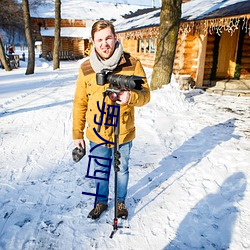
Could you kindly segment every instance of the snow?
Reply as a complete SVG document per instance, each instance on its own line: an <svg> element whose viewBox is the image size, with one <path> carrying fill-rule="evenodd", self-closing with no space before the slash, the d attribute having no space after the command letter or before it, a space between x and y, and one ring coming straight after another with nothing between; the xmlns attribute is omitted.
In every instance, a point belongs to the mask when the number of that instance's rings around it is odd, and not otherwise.
<svg viewBox="0 0 250 250"><path fill-rule="evenodd" d="M145 106L136 109L136 118L137 136L133 143L130 165L130 177L126 204L129 212L128 224L130 228L119 228L113 239L109 238L112 228L113 214L113 171L110 178L110 199L108 211L96 222L90 222L85 218L95 203L92 196L82 195L82 191L95 192L93 180L85 177L87 169L88 157L86 156L78 163L74 163L71 156L73 145L71 137L72 105L78 69L82 61L71 61L61 62L61 69L53 71L52 63L36 57L35 74L25 76L26 63L21 61L21 67L10 72L0 71L0 232L0 248L5 250L20 249L140 249L146 250L153 249L250 249L250 212L249 208L250 158L250 99L209 94L199 90L180 91L174 78L169 85L165 85L162 89L151 92L151 102ZM151 69L145 68L149 81L151 76Z"/></svg>
<svg viewBox="0 0 250 250"><path fill-rule="evenodd" d="M63 37L76 37L84 39L89 39L91 36L91 28L89 27L83 28L85 27L63 27L60 29L61 33L60 36ZM41 35L44 36L54 36L55 30L54 28L45 28L47 29L41 28Z"/></svg>
<svg viewBox="0 0 250 250"><path fill-rule="evenodd" d="M118 4L107 1L103 2L99 2L94 0L84 0L86 1L78 0L71 0L73 1L66 0L62 0L61 9L61 15L62 19L81 20L96 20L101 18L108 19L108 20L121 18L121 15L127 14L131 12L134 12L139 9L151 7L147 5L140 5L141 2L139 0L139 4L134 4L136 3L130 4L124 3ZM30 10L32 17L54 18L55 14L54 10L56 5L50 0L46 0L44 4L35 9Z"/></svg>

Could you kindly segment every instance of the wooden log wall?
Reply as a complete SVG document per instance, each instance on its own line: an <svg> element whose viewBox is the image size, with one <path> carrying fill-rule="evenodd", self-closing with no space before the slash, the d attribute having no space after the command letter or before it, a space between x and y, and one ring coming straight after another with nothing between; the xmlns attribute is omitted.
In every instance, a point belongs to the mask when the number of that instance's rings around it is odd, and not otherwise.
<svg viewBox="0 0 250 250"><path fill-rule="evenodd" d="M39 27L47 28L50 27L54 27L55 22L54 18L31 18L32 25L34 29L39 29ZM86 27L86 21L84 20L76 20L66 19L62 19L61 22L61 27Z"/></svg>
<svg viewBox="0 0 250 250"><path fill-rule="evenodd" d="M206 82L210 81L211 73L212 73L213 63L214 52L215 42L215 34L212 35L208 34L207 41L206 57L205 62L204 72L204 76L203 80Z"/></svg>
<svg viewBox="0 0 250 250"><path fill-rule="evenodd" d="M240 69L240 79L250 79L250 36L246 34L244 37L244 39L242 49L242 55Z"/></svg>
<svg viewBox="0 0 250 250"><path fill-rule="evenodd" d="M72 50L74 55L76 55L80 56L80 55L84 56L85 51L88 47L89 41L87 39L83 40L82 39L74 38L73 41L73 50Z"/></svg>
<svg viewBox="0 0 250 250"><path fill-rule="evenodd" d="M177 42L177 46L173 69L173 73L179 75L189 74L194 80L196 78L197 68L197 60L199 49L198 45L197 36L193 35L184 36L183 34L179 34ZM119 38L123 46L124 50L130 53L135 57L139 59L145 67L152 68L154 66L155 54L156 53L150 53L145 50L142 51L138 49L139 43L146 43L147 36L141 38L133 39L126 39L126 37L120 36ZM157 44L157 39L155 37L155 48ZM150 37L149 40L154 38Z"/></svg>
<svg viewBox="0 0 250 250"><path fill-rule="evenodd" d="M183 64L184 60L182 51L184 50L185 42L185 36L181 35L179 35L177 41L175 57L174 62L173 69L173 73L177 75L178 75L180 70L183 68Z"/></svg>
<svg viewBox="0 0 250 250"><path fill-rule="evenodd" d="M155 56L155 54L149 54L151 53L143 54L136 53L134 56L139 59L144 66L149 68L153 68L154 64Z"/></svg>
<svg viewBox="0 0 250 250"><path fill-rule="evenodd" d="M53 47L54 39L53 37L42 37L42 57L45 58L46 58L46 57L48 53L48 52L52 52L53 51Z"/></svg>
<svg viewBox="0 0 250 250"><path fill-rule="evenodd" d="M178 37L176 51L173 70L173 73L177 75L177 76L182 75L189 75L192 79L196 79L197 69L197 60L199 51L198 40L197 42L198 37L194 35L186 35L188 36L179 35Z"/></svg>
<svg viewBox="0 0 250 250"><path fill-rule="evenodd" d="M84 56L84 52L85 50L88 46L88 40L84 40L75 38L61 38L60 52L61 51L68 51L74 54L76 57L81 58ZM48 53L53 51L54 41L54 37L42 37L42 57L45 59Z"/></svg>
<svg viewBox="0 0 250 250"><path fill-rule="evenodd" d="M125 39L121 38L120 41L122 43L124 51L131 53L131 55L140 60L142 64L146 67L152 68L154 64L155 57L155 53L151 53L144 51L145 52L139 51L138 50L138 41L140 40L130 39ZM143 38L142 40L144 41Z"/></svg>
<svg viewBox="0 0 250 250"><path fill-rule="evenodd" d="M60 51L68 51L73 52L73 39L69 38L61 38Z"/></svg>
<svg viewBox="0 0 250 250"><path fill-rule="evenodd" d="M187 36L185 43L184 58L184 63L183 68L180 73L181 74L186 74L190 75L191 78L194 79L196 78L197 66L197 57L198 59L199 48L197 38L198 40L197 36L193 35L189 35L191 36Z"/></svg>
<svg viewBox="0 0 250 250"><path fill-rule="evenodd" d="M133 39L127 40L123 39L119 41L122 43L124 51L128 52L132 54L135 54L136 52L137 42L138 41Z"/></svg>

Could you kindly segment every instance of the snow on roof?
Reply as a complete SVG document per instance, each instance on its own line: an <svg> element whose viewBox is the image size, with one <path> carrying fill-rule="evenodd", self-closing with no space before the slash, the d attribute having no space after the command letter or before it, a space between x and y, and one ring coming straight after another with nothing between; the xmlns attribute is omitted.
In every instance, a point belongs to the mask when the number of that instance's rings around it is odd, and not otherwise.
<svg viewBox="0 0 250 250"><path fill-rule="evenodd" d="M190 0L192 1L186 3L182 5L182 19L188 21L205 19L210 18L221 17L226 16L226 11L223 15L223 11L219 12L217 11L224 9L228 9L228 8L236 10L234 11L236 12L232 12L231 15L236 15L250 13L250 1L248 0L202 0L204 1L198 0ZM219 16L209 17L209 15L210 15L216 11L221 14Z"/></svg>
<svg viewBox="0 0 250 250"><path fill-rule="evenodd" d="M250 0L192 0L182 4L182 15L181 17L182 21L190 21L206 19L228 16L238 15L250 13ZM114 24L117 32L119 32L137 29L145 27L155 26L160 24L160 13L161 9L157 7L154 11L144 14L135 16L131 14L131 18L117 20Z"/></svg>
<svg viewBox="0 0 250 250"><path fill-rule="evenodd" d="M91 0L61 0L62 4L61 5L61 19L69 19L73 20L77 19L82 20L96 20L101 18L110 20L113 19L119 19L122 15L127 14L134 12L139 9L145 8L149 8L150 6L135 5L129 4L118 4L107 2L98 2ZM31 17L50 18L54 18L55 16L54 9L55 11L55 4L51 1L47 0L47 2L39 6L38 8L30 10Z"/></svg>
<svg viewBox="0 0 250 250"><path fill-rule="evenodd" d="M160 21L160 9L156 9L156 10L145 14L136 16L132 18L124 19L120 19L115 22L114 23L116 32L126 31L127 30L138 29L142 27L147 27L159 25Z"/></svg>
<svg viewBox="0 0 250 250"><path fill-rule="evenodd" d="M85 39L89 39L91 36L91 28L77 27L62 27L61 30L61 37L75 37ZM53 37L54 35L54 30L56 29L49 27L51 28L45 28L47 29L41 28L41 32L40 30L42 36L49 36Z"/></svg>

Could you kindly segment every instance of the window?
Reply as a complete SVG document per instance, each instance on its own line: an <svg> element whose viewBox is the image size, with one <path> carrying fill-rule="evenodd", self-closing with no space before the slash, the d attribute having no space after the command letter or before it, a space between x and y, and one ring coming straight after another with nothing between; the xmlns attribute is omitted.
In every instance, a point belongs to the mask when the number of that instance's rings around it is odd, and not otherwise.
<svg viewBox="0 0 250 250"><path fill-rule="evenodd" d="M153 38L141 38L143 39L138 39L137 42L137 52L140 53L155 53L155 40L157 39Z"/></svg>

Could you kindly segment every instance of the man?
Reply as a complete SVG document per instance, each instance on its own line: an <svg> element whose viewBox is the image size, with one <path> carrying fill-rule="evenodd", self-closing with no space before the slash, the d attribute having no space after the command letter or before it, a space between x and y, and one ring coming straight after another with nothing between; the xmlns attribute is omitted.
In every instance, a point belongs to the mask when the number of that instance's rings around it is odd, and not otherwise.
<svg viewBox="0 0 250 250"><path fill-rule="evenodd" d="M118 94L116 103L120 106L120 117L119 150L121 155L118 176L117 213L118 218L123 217L127 218L128 214L125 204L125 200L127 193L128 179L129 175L128 164L132 142L135 137L134 114L134 106L142 106L149 102L150 98L150 91L146 80L145 73L140 62L124 52L122 46L116 36L113 24L109 21L101 20L93 24L91 35L93 43L93 49L91 53L90 58L81 65L77 82L73 106L73 139L76 147L85 147L84 135L83 131L87 122L86 136L90 142L90 148L94 149L91 154L111 160L114 143L114 127L106 124L102 125L98 134L96 133L97 123L97 118L102 110L103 94L110 84L98 85L96 81L96 73L101 73L103 69L111 71L112 74L131 75L135 75L143 77L142 90L130 89L123 89ZM104 180L96 179L96 189L98 192L96 206L89 212L88 218L96 219L108 208L109 180ZM104 159L94 163L94 169L99 175L99 177L104 179L108 177L107 171L103 166L108 164ZM105 100L105 110L103 119L105 121L110 112L106 109L114 103L107 97Z"/></svg>

